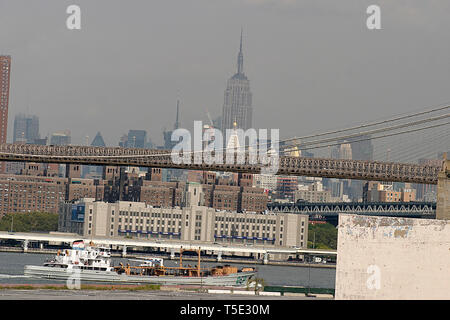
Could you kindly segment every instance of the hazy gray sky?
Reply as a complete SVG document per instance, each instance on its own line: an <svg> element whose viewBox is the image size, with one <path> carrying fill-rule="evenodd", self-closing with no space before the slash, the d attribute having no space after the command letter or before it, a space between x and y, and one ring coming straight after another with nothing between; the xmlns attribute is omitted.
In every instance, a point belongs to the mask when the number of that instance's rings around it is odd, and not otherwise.
<svg viewBox="0 0 450 320"><path fill-rule="evenodd" d="M86 135L92 140L97 131L101 131L107 145L117 145L120 137L130 129L145 129L155 143L162 143L162 129L174 125L177 98L181 99L181 120L183 128L191 128L194 120L207 121L205 109L215 118L221 113L226 80L235 72L241 25L244 29L244 70L250 80L253 96L254 126L261 128L280 128L280 137L305 134L410 112L450 102L450 1L414 0L407 1L319 0L300 1L292 0L94 0L52 0L40 1L18 0L0 0L0 54L12 55L12 67L8 135L11 142L14 116L21 111L40 116L41 136L70 128L74 144L84 144ZM380 5L382 30L368 30L366 26L366 8L372 4ZM66 25L66 8L72 4L81 6L81 30L67 30Z"/></svg>

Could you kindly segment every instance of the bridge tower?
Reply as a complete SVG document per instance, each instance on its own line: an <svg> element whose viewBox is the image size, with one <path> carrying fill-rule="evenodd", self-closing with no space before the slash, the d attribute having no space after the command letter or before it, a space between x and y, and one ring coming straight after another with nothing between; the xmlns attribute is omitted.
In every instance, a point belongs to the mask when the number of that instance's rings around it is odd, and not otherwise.
<svg viewBox="0 0 450 320"><path fill-rule="evenodd" d="M447 154L444 154L444 158L443 169L438 175L437 196L436 219L441 219L450 220L450 160L447 159Z"/></svg>

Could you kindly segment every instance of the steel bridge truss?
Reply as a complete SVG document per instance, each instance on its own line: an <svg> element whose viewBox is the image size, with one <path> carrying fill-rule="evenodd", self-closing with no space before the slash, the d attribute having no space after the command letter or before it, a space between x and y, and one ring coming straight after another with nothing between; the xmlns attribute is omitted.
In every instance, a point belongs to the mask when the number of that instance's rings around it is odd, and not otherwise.
<svg viewBox="0 0 450 320"><path fill-rule="evenodd" d="M49 146L22 144L0 144L0 161L52 163L92 165L127 166L165 168L174 168L196 170L239 172L257 174L262 173L261 169L268 166L261 164L251 164L248 153L243 157L244 161L240 164L236 155L232 164L205 163L204 161L197 161L199 154L190 153L187 157L189 161L178 163L173 163L171 151L146 149L114 147L68 146ZM405 182L425 184L437 184L438 173L442 170L442 166L435 166L388 162L298 157L278 156L277 170L275 174L282 175L306 176L377 181L400 182Z"/></svg>
<svg viewBox="0 0 450 320"><path fill-rule="evenodd" d="M293 213L306 214L310 216L335 216L341 213L357 214L364 215L397 216L432 216L436 214L436 203L432 202L401 202L397 203L393 202L376 202L366 203L350 202L348 203L292 203L288 204L276 203L272 203L268 204L268 211L275 213L283 212L284 213Z"/></svg>

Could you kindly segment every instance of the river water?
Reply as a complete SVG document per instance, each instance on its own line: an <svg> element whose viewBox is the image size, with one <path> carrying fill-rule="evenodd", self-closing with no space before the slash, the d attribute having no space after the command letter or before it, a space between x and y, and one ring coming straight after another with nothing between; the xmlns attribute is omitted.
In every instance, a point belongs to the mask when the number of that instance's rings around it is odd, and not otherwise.
<svg viewBox="0 0 450 320"><path fill-rule="evenodd" d="M258 277L264 279L266 285L281 286L299 286L321 288L335 288L335 278L336 270L333 268L325 268L286 266L262 265L256 265L258 273ZM56 280L27 278L23 274L25 265L41 265L46 261L52 259L54 255L26 253L0 252L0 284L33 284L42 283L54 284L63 282ZM164 265L169 266L176 266L176 260L164 260ZM126 259L120 258L112 258L113 265L117 265L120 262L126 261ZM218 264L216 263L204 262L201 266L213 266ZM233 264L239 268L245 266L255 267L255 265ZM186 261L186 264L196 264L192 261Z"/></svg>

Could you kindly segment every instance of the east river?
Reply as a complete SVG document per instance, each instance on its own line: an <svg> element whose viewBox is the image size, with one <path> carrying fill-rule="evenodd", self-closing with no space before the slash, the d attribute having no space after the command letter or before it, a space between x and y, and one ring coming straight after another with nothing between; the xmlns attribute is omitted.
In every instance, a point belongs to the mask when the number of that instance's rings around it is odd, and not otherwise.
<svg viewBox="0 0 450 320"><path fill-rule="evenodd" d="M298 286L320 288L335 288L335 278L336 270L332 268L303 267L295 266L255 265L233 264L239 268L245 266L257 267L258 277L264 279L266 285L277 286ZM54 255L29 253L0 252L0 284L41 284L46 283L51 284L63 282L56 280L28 278L24 276L24 265L41 265L46 261L52 259ZM177 266L176 260L172 260L164 259L164 265L169 266ZM113 265L116 265L127 260L122 258L112 258ZM201 265L207 267L217 265L217 263L205 262ZM192 261L186 261L185 264L196 264Z"/></svg>

